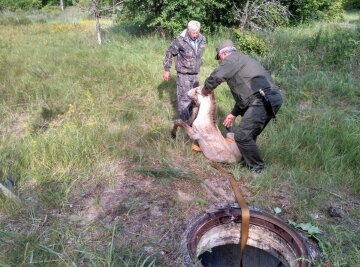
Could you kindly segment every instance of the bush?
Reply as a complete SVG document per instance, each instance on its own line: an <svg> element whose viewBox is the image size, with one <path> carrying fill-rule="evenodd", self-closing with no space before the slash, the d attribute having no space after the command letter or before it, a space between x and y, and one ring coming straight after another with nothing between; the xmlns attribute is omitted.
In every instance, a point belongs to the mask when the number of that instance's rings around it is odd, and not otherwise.
<svg viewBox="0 0 360 267"><path fill-rule="evenodd" d="M265 41L256 36L252 33L250 32L246 32L238 30L234 30L234 42L235 46L245 53L250 54L256 54L260 55L268 51L267 45Z"/></svg>
<svg viewBox="0 0 360 267"><path fill-rule="evenodd" d="M195 1L185 0L124 0L123 7L119 20L120 21L126 20L139 26L151 30L156 30L164 34L175 34L181 32L187 24L189 20L194 19L200 21L203 25L202 30L207 33L211 32L215 32L224 27L238 27L246 29L269 27L276 27L287 24L289 11L292 15L289 22L297 23L306 22L313 20L322 19L331 20L340 17L342 13L342 0L274 0L270 1L260 0L247 1L247 0L236 1L226 0L199 0Z"/></svg>
<svg viewBox="0 0 360 267"><path fill-rule="evenodd" d="M358 0L345 0L344 5L343 5L346 10L349 10L360 9L360 1Z"/></svg>
<svg viewBox="0 0 360 267"><path fill-rule="evenodd" d="M0 8L2 8L7 9L11 11L20 10L24 10L37 9L41 8L42 4L42 1L40 0L15 0L17 1L11 0L0 0Z"/></svg>
<svg viewBox="0 0 360 267"><path fill-rule="evenodd" d="M161 2L157 0L125 0L122 14L125 18L138 25L152 30L156 30L164 34L176 34L181 32L186 26L189 20L198 20L202 25L202 31L207 32L213 32L223 26L234 26L233 1L229 0L199 0L195 1L181 0L165 0Z"/></svg>
<svg viewBox="0 0 360 267"><path fill-rule="evenodd" d="M43 11L50 14L55 15L59 15L61 12L60 6L47 5L43 7L42 10Z"/></svg>
<svg viewBox="0 0 360 267"><path fill-rule="evenodd" d="M343 0L281 0L280 2L285 5L288 6L289 10L293 15L293 22L298 23L309 22L315 20L320 20L324 19L329 20L333 20L341 17L343 13L342 4Z"/></svg>
<svg viewBox="0 0 360 267"><path fill-rule="evenodd" d="M284 6L278 1L255 0L250 2L242 8L235 7L235 14L236 22L239 25L241 30L251 30L270 29L274 29L278 27L288 25L291 14L289 13L288 8Z"/></svg>

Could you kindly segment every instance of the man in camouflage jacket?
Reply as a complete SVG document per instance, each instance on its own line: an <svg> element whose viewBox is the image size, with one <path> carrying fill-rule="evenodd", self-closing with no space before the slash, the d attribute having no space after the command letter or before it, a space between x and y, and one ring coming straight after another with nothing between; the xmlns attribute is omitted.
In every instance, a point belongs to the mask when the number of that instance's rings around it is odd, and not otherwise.
<svg viewBox="0 0 360 267"><path fill-rule="evenodd" d="M200 23L196 21L190 21L186 29L176 38L173 41L166 52L163 64L164 67L163 78L167 82L170 78L170 70L173 57L175 57L175 66L177 74L176 84L177 82L177 109L182 120L186 121L190 118L191 101L187 94L188 91L193 88L199 86L199 79L198 75L200 71L200 67L202 63L202 57L206 42L205 37L200 32Z"/></svg>

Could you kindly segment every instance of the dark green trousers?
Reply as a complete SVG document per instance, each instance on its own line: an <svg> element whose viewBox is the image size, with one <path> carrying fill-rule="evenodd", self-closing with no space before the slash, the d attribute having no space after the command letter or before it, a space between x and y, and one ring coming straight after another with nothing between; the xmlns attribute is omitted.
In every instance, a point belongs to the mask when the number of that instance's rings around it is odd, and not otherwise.
<svg viewBox="0 0 360 267"><path fill-rule="evenodd" d="M263 99L261 97L255 99L249 107L243 112L241 121L235 131L235 140L246 164L249 169L255 171L260 171L264 168L265 164L261 157L259 149L256 143L257 136L261 133L272 118L271 114L269 114L265 107ZM267 97L271 103L273 108L274 112L277 113L283 102L280 92L277 90L272 90L267 93Z"/></svg>

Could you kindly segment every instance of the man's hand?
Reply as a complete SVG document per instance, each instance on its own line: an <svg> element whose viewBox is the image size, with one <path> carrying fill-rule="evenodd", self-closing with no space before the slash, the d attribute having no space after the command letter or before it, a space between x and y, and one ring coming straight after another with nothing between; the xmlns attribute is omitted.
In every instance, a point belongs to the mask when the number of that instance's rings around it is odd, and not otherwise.
<svg viewBox="0 0 360 267"><path fill-rule="evenodd" d="M163 74L163 80L168 81L169 81L170 77L170 71L164 71Z"/></svg>
<svg viewBox="0 0 360 267"><path fill-rule="evenodd" d="M211 91L207 89L203 86L201 90L202 95L206 96L210 94L211 92Z"/></svg>
<svg viewBox="0 0 360 267"><path fill-rule="evenodd" d="M227 116L224 121L223 124L226 128L231 128L233 125L234 120L235 122L236 117L234 115L230 114L228 115Z"/></svg>

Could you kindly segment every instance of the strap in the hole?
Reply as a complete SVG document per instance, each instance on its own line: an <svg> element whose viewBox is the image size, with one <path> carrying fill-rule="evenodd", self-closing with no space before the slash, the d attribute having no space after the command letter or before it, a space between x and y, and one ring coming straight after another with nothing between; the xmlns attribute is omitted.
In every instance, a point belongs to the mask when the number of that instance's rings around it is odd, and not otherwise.
<svg viewBox="0 0 360 267"><path fill-rule="evenodd" d="M231 174L226 170L223 168L218 164L214 162L209 160L210 165L214 168L216 169L220 172L226 177L227 177L230 183L235 195L236 199L238 203L241 208L241 223L240 246L240 267L243 267L243 258L249 234L250 212L250 211L247 204L245 199L244 198L241 193L240 187L238 185L232 174Z"/></svg>

